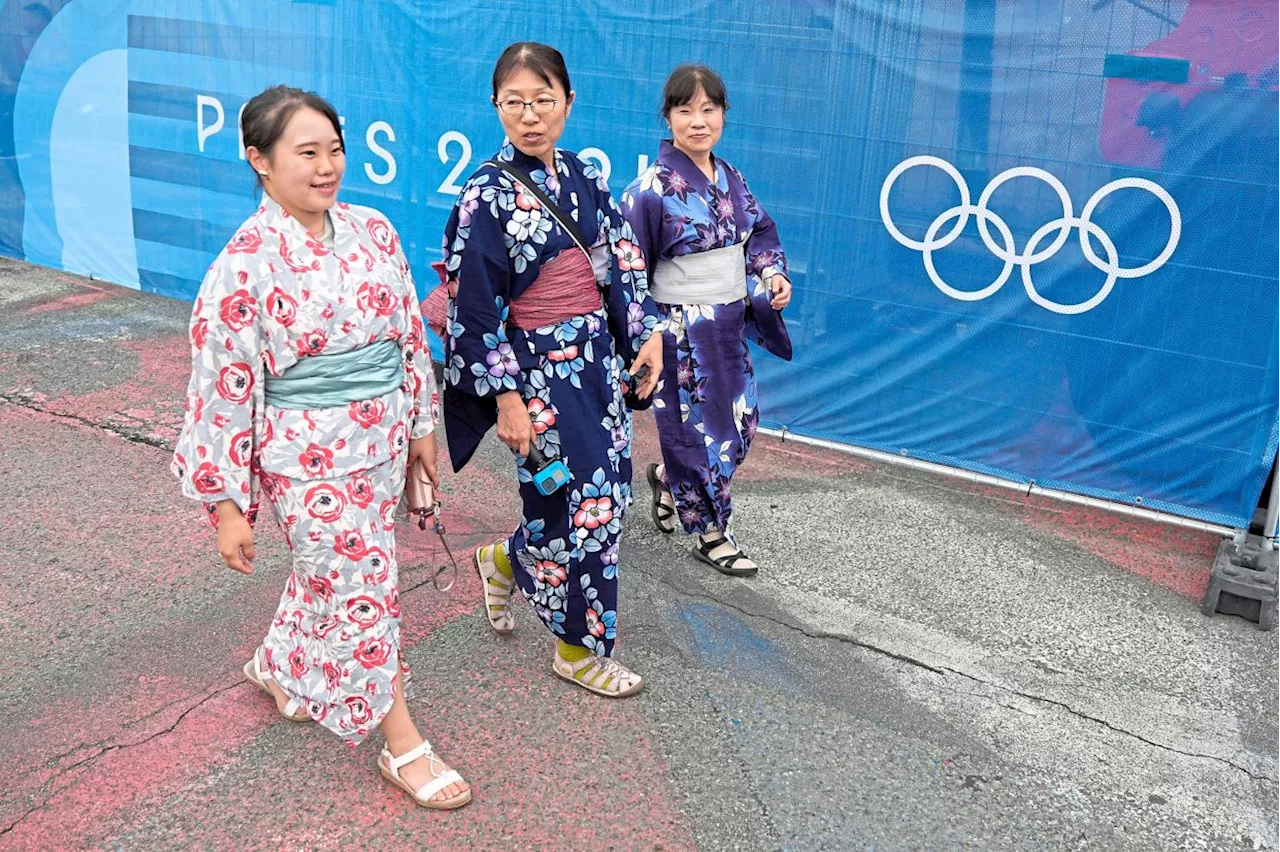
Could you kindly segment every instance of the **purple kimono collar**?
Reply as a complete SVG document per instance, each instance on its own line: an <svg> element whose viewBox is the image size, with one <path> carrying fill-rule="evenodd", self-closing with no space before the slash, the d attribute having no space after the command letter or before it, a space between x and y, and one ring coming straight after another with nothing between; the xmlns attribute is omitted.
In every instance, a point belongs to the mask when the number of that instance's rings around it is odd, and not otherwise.
<svg viewBox="0 0 1280 852"><path fill-rule="evenodd" d="M705 192L711 184L707 177L689 156L675 146L672 140L662 140L659 151L658 160L666 166L680 175L693 190L700 193ZM712 152L711 159L714 171L719 172L721 168L720 162Z"/></svg>

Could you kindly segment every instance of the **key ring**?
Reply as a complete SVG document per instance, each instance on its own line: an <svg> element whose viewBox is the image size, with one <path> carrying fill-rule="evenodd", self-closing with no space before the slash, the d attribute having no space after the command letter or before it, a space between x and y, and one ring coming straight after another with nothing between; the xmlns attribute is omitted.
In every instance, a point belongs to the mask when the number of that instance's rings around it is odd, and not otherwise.
<svg viewBox="0 0 1280 852"><path fill-rule="evenodd" d="M454 584L458 575L458 566L444 535L446 531L440 516L442 505L437 499L430 508L416 509L408 509L409 514L418 516L418 528L424 531L428 530L428 518L431 519L430 530L438 536L448 559L447 563L438 567L432 575L432 582L437 591L446 592L450 590ZM442 579L448 573L447 581Z"/></svg>

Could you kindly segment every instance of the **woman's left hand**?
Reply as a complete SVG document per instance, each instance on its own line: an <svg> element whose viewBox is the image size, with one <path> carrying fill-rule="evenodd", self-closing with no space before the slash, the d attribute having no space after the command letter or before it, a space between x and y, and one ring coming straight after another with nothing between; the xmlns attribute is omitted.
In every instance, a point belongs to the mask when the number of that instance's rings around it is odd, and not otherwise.
<svg viewBox="0 0 1280 852"><path fill-rule="evenodd" d="M629 368L628 372L633 376L644 366L649 366L649 371L636 388L636 396L641 399L647 399L654 391L661 377L663 366L663 334L655 333L641 347L636 359Z"/></svg>
<svg viewBox="0 0 1280 852"><path fill-rule="evenodd" d="M434 433L410 441L407 458L407 471L411 472L415 463L420 463L423 470L434 489L439 489L439 480L437 464L437 444L436 437Z"/></svg>
<svg viewBox="0 0 1280 852"><path fill-rule="evenodd" d="M775 274L769 281L770 288L774 295L771 301L771 307L776 310L781 310L787 306L791 300L792 290L791 282L784 276L780 274Z"/></svg>

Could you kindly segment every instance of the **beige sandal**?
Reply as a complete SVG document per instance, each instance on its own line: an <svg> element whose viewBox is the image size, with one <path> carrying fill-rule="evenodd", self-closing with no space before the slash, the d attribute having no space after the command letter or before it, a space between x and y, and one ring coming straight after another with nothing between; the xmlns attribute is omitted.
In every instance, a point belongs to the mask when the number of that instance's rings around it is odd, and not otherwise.
<svg viewBox="0 0 1280 852"><path fill-rule="evenodd" d="M447 767L434 753L430 742L424 739L418 746L397 757L384 747L378 760L381 773L390 783L410 794L419 805L429 809L448 810L459 808L469 803L472 798L470 789L452 798L440 800L432 800L440 791L454 783L466 783L459 773ZM433 779L415 791L400 775L399 769L422 757L427 757ZM437 774L437 768L443 770Z"/></svg>
<svg viewBox="0 0 1280 852"><path fill-rule="evenodd" d="M502 635L510 634L514 628L514 617L510 609L510 601L515 585L514 578L508 578L499 569L495 560L495 552L498 545L489 545L477 549L474 555L473 563L482 581L483 592L487 618L494 631Z"/></svg>
<svg viewBox="0 0 1280 852"><path fill-rule="evenodd" d="M600 696L611 698L621 698L630 696L640 692L643 687L643 678L611 658L601 657L594 654L576 662L571 662L562 658L557 650L553 660L553 671L558 676Z"/></svg>
<svg viewBox="0 0 1280 852"><path fill-rule="evenodd" d="M274 681L269 671L263 670L259 662L259 654L264 650L260 647L255 651L251 660L245 664L242 670L247 679L275 700L275 696L267 684ZM302 706L295 700L290 697L282 708L277 702L277 711L285 718L295 722L306 722L311 721L311 717Z"/></svg>

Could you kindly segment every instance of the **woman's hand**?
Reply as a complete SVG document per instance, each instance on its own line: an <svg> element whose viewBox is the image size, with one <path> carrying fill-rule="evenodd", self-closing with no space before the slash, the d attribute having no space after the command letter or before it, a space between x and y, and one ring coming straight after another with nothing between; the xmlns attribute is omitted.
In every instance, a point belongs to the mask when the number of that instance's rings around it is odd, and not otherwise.
<svg viewBox="0 0 1280 852"><path fill-rule="evenodd" d="M769 281L770 289L774 295L771 301L771 307L776 310L781 310L789 304L792 294L792 286L790 281L784 276L780 274L773 275Z"/></svg>
<svg viewBox="0 0 1280 852"><path fill-rule="evenodd" d="M254 548L252 528L234 501L229 499L220 501L217 505L218 524L217 533L217 544L219 553L228 567L247 575L252 574L252 561L254 557Z"/></svg>
<svg viewBox="0 0 1280 852"><path fill-rule="evenodd" d="M415 463L419 463L434 489L439 490L439 479L437 462L438 446L434 432L428 435L410 441L406 463L407 476L413 475Z"/></svg>
<svg viewBox="0 0 1280 852"><path fill-rule="evenodd" d="M497 432L499 439L511 449L522 456L527 456L534 434L532 422L522 396L517 391L509 391L497 396L498 410Z"/></svg>
<svg viewBox="0 0 1280 852"><path fill-rule="evenodd" d="M663 335L655 332L641 347L635 360L628 371L633 377L643 366L649 366L649 372L641 381L635 390L637 398L646 399L654 392L661 377L663 366Z"/></svg>

